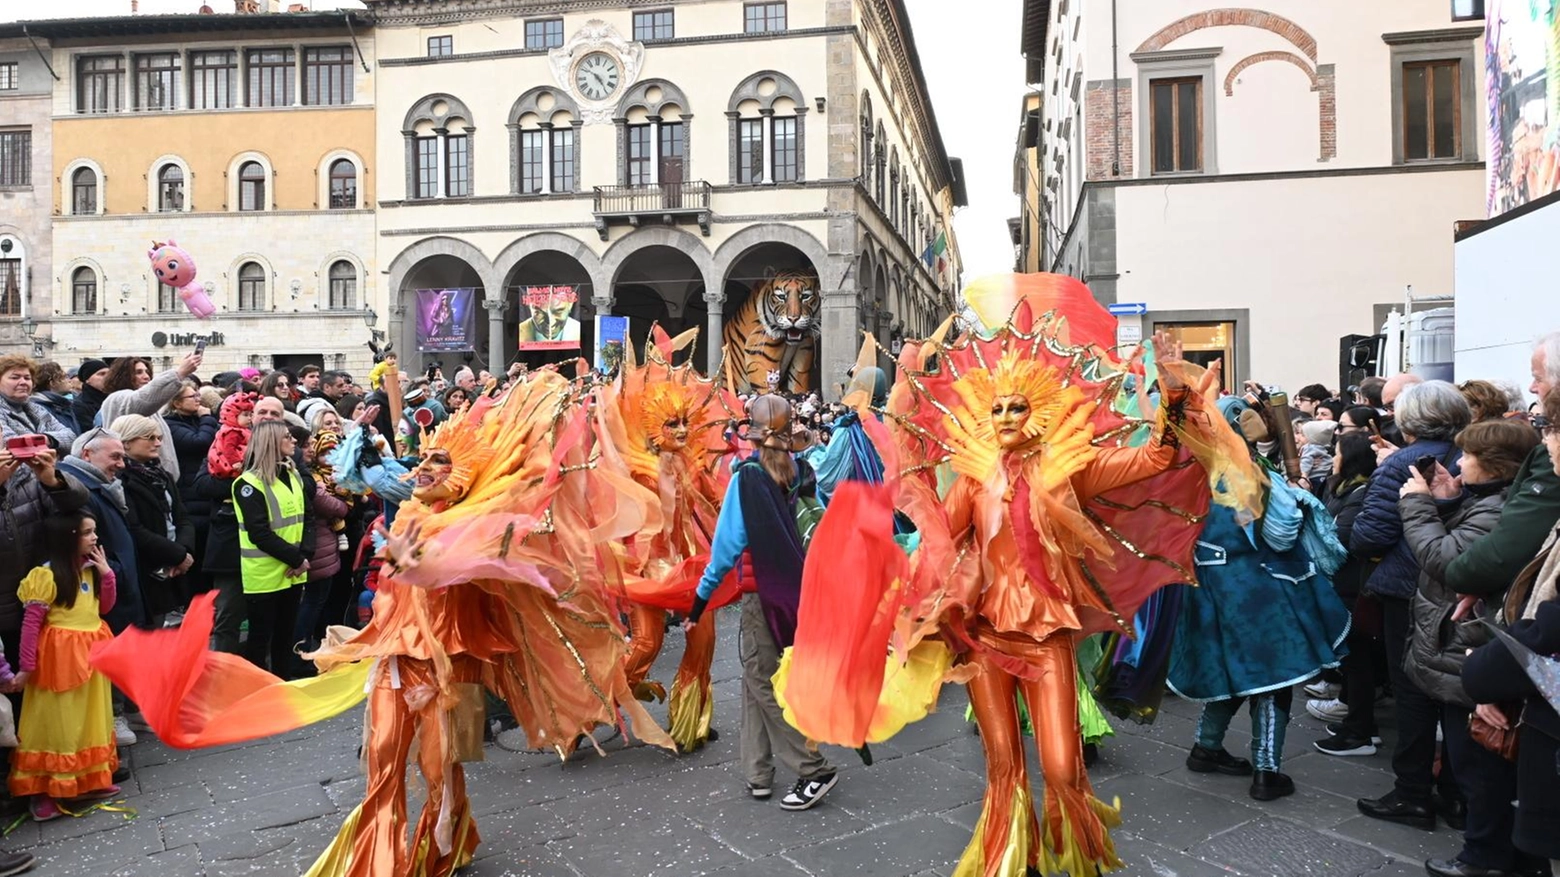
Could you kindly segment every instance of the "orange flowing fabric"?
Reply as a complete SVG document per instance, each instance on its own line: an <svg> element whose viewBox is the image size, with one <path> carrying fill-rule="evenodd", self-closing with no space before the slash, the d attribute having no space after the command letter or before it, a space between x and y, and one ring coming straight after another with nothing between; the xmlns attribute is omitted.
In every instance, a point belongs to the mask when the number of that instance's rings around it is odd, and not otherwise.
<svg viewBox="0 0 1560 877"><path fill-rule="evenodd" d="M290 731L338 714L364 701L368 664L347 665L315 678L286 682L236 655L210 651L208 645L214 619L215 592L195 597L180 628L152 631L131 628L93 648L91 663L140 707L144 718L161 741L175 748L191 749L253 740Z"/></svg>

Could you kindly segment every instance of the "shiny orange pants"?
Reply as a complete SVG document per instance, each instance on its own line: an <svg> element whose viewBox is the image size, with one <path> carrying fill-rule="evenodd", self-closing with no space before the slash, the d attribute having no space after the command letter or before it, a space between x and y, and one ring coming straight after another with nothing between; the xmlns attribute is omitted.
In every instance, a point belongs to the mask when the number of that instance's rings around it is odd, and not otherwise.
<svg viewBox="0 0 1560 877"><path fill-rule="evenodd" d="M416 711L407 703L407 695L424 686L437 686L432 661L397 658L394 674L389 662L376 670L375 686L369 696L368 737L365 748L368 784L345 875L352 877L383 877L405 875L421 877L445 877L469 863L480 840L471 819L462 766L451 759L449 741L449 710L433 699ZM427 787L426 801L408 848L406 841L406 763L415 738L418 746L418 763ZM452 683L476 683L482 680L482 662L466 655L452 656ZM440 854L434 833L447 798L453 843L449 853Z"/></svg>
<svg viewBox="0 0 1560 877"><path fill-rule="evenodd" d="M1025 654L1025 661L1040 672L1035 679L1020 679L998 667L990 658L978 652L972 660L982 671L967 683L972 707L978 725L985 754L988 781L982 818L985 836L977 839L985 849L984 861L988 875L997 873L1009 845L1019 840L1010 836L1016 819L1028 821L1029 838L1041 839L1032 803L1028 814L1013 814L1017 790L1030 788L1016 697L1021 690L1033 721L1042 770L1047 790L1069 789L1091 793L1083 763L1081 730L1077 716L1076 660L1072 637L1063 632L1044 638L1033 651ZM1028 866L1041 865L1040 843L1032 843L1027 853Z"/></svg>
<svg viewBox="0 0 1560 877"><path fill-rule="evenodd" d="M631 640L625 660L625 673L630 689L635 688L645 681L664 644L666 610L657 607L640 604L629 604L628 613ZM687 635L684 655L677 674L681 678L708 680L715 642L715 611L709 611Z"/></svg>

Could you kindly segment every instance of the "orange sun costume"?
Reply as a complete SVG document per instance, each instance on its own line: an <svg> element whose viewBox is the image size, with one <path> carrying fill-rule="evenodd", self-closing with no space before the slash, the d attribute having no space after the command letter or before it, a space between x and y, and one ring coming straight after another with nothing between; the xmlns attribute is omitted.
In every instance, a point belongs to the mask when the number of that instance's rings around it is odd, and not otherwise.
<svg viewBox="0 0 1560 877"><path fill-rule="evenodd" d="M628 544L622 601L632 635L625 666L628 683L641 700L669 699L663 686L646 678L663 645L666 610L687 614L692 608L698 580L706 563L724 489L715 467L722 444L718 429L738 406L689 364L672 365L676 354L691 347L699 334L695 328L672 339L656 325L645 347L643 364L637 363L629 346L617 380L599 388L598 446L605 458L599 466L625 474L652 496L659 510L660 527L638 535ZM715 613L707 614L688 632L683 656L670 691L668 709L671 736L682 751L696 749L709 738L713 704L710 670L715 647ZM716 607L732 602L739 594L734 582L726 583L711 602Z"/></svg>
<svg viewBox="0 0 1560 877"><path fill-rule="evenodd" d="M986 756L988 786L975 834L954 871L955 877L1022 877L1027 873L1096 875L1121 865L1107 830L1120 822L1119 809L1096 798L1084 768L1077 708L1075 638L1108 629L1130 633L1137 605L1164 584L1194 581L1193 549L1215 484L1221 501L1248 508L1259 494L1254 472L1241 470L1234 437L1210 406L1213 378L1182 362L1161 364L1181 379L1166 389L1156 424L1145 425L1116 411L1122 384L1135 363L1114 356L1114 322L1077 280L1053 275L1017 275L977 282L965 294L982 323L953 343L943 342L952 320L930 342L906 345L884 424L863 420L886 465L884 487L846 483L830 505L808 554L796 641L776 679L790 721L811 739L854 747L886 738L934 708L942 681L966 681ZM1046 786L1039 820L1030 793L1015 695L1021 693L1030 708ZM913 519L922 540L907 560L887 537L895 507ZM842 584L829 572L843 567L877 573L875 581ZM935 469L946 462L955 477L940 498ZM1130 447L1125 439L1144 427L1153 432L1146 446Z"/></svg>
<svg viewBox="0 0 1560 877"><path fill-rule="evenodd" d="M586 456L589 432L584 408L566 379L549 369L531 374L499 397L483 396L440 426L424 443L424 463L447 458L440 496L434 500L419 477L416 498L402 504L390 534L371 624L344 640L336 636L312 656L322 675L286 684L258 670L241 673L192 639L143 634L99 665L141 703L159 737L198 747L220 738L247 739L284 730L290 716L266 716L257 706L315 721L368 695L364 752L368 782L364 801L349 816L334 841L308 872L308 877L446 877L471 862L479 839L469 806L461 761L481 758L483 688L502 695L533 746L568 755L593 727L630 721L642 740L670 749L672 741L633 698L621 668L626 645L607 605L607 594L621 587L619 562L610 544L659 522L656 509L603 482ZM426 803L407 845L406 763L414 748L427 790ZM203 605L193 626L209 625L209 608ZM148 680L154 671L173 683Z"/></svg>

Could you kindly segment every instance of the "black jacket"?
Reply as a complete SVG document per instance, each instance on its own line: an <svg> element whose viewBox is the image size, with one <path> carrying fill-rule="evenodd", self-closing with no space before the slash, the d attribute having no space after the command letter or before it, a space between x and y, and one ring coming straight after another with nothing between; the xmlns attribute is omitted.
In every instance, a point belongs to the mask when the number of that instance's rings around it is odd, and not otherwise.
<svg viewBox="0 0 1560 877"><path fill-rule="evenodd" d="M74 478L67 477L63 470L57 470L58 487L46 489L36 477L19 478L20 471L0 487L0 630L8 633L21 630L22 607L16 596L21 579L43 560L42 525L46 516L75 511L88 503L88 491Z"/></svg>
<svg viewBox="0 0 1560 877"><path fill-rule="evenodd" d="M205 555L201 563L202 571L209 573L239 574L240 560L237 519L232 500L232 486L236 479L215 477L211 473L203 460L196 473L193 489L194 495L209 504L211 509L206 536Z"/></svg>
<svg viewBox="0 0 1560 877"><path fill-rule="evenodd" d="M1328 511L1333 517L1337 536L1342 545L1349 546L1355 520L1363 506L1366 493L1366 483L1360 483L1340 494L1328 488L1325 492L1325 504ZM1374 566L1370 559L1351 549L1345 561L1333 578L1334 589L1349 606L1358 598Z"/></svg>
<svg viewBox="0 0 1560 877"><path fill-rule="evenodd" d="M1380 596L1409 600L1417 590L1419 567L1403 537L1402 522L1398 507L1399 490L1409 478L1410 469L1421 455L1437 457L1452 475L1458 475L1461 451L1448 441L1422 439L1399 450L1385 460L1372 475L1366 489L1364 504L1353 526L1348 547L1363 556L1380 560L1367 583L1366 591Z"/></svg>
<svg viewBox="0 0 1560 877"><path fill-rule="evenodd" d="M72 401L72 410L79 434L91 429L99 411L107 397L105 393L83 382L81 389Z"/></svg>
<svg viewBox="0 0 1560 877"><path fill-rule="evenodd" d="M161 571L183 562L186 556L193 556L196 543L195 530L186 513L177 487L170 475L155 464L149 466L129 464L121 475L128 509L127 523L136 546L138 576L149 615L156 616L178 608L180 596L170 579L160 577ZM168 536L166 522L171 516L175 533L173 539Z"/></svg>
<svg viewBox="0 0 1560 877"><path fill-rule="evenodd" d="M170 414L163 415L172 438L180 470L178 486L185 493L188 500L193 488L195 476L213 443L220 424L215 416Z"/></svg>

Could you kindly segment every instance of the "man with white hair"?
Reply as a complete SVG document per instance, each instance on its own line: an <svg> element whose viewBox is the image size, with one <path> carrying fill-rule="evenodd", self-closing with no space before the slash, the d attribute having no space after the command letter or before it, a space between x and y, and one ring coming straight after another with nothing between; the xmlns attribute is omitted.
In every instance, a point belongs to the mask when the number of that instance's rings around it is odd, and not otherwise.
<svg viewBox="0 0 1560 877"><path fill-rule="evenodd" d="M477 386L476 376L469 366L462 366L456 371L454 380L456 386L467 391L468 395L475 393Z"/></svg>

